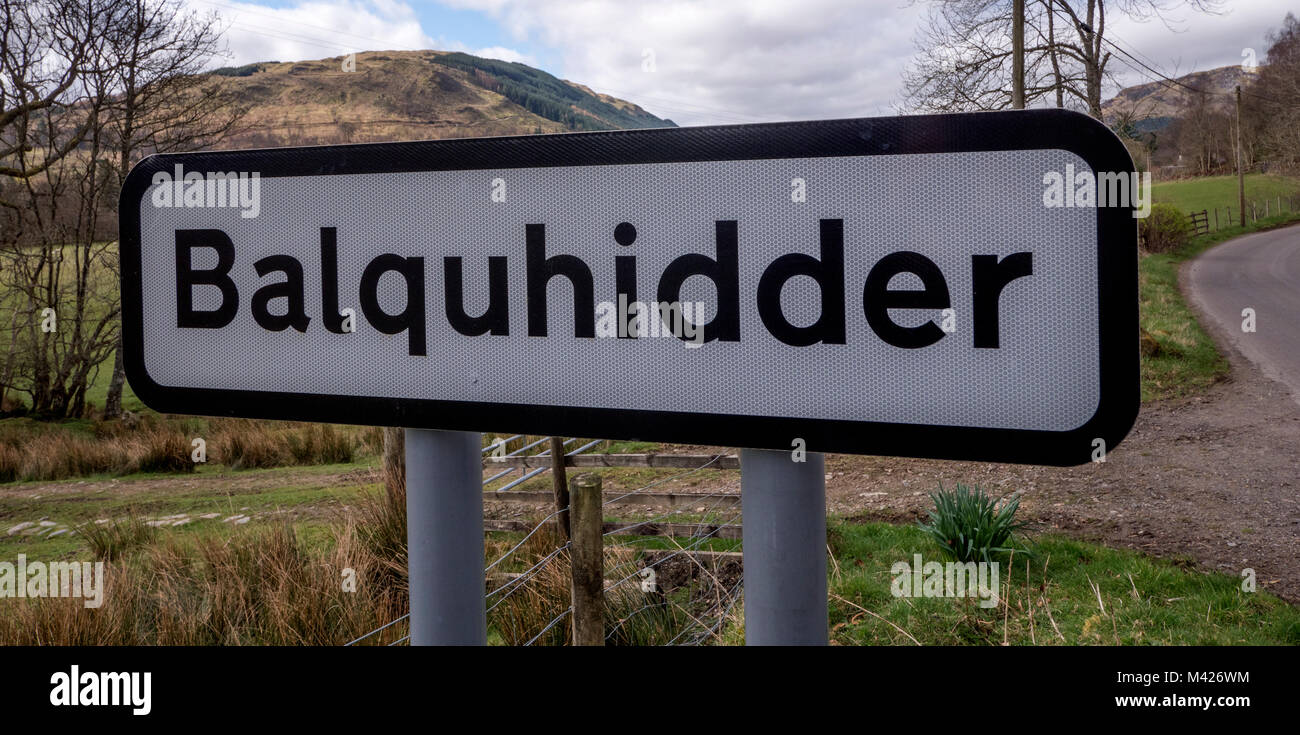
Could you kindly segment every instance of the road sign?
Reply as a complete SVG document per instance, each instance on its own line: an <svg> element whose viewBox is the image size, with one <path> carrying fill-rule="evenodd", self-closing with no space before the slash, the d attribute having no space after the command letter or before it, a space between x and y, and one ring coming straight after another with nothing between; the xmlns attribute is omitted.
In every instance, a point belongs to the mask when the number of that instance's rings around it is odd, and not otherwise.
<svg viewBox="0 0 1300 735"><path fill-rule="evenodd" d="M433 428L629 438L761 448L1065 464L1092 461L1123 439L1138 411L1135 179L1126 149L1106 127L1086 116L1058 110L1023 111L150 156L131 172L120 200L126 372L137 395L158 411Z"/></svg>

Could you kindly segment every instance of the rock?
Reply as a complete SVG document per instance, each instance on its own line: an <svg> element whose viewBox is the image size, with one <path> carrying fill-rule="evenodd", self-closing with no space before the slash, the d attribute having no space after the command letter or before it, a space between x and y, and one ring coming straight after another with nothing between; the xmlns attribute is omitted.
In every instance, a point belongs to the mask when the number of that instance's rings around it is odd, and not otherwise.
<svg viewBox="0 0 1300 735"><path fill-rule="evenodd" d="M1151 358L1159 356L1163 351L1161 346L1154 336L1142 328L1140 331L1140 353L1143 358Z"/></svg>

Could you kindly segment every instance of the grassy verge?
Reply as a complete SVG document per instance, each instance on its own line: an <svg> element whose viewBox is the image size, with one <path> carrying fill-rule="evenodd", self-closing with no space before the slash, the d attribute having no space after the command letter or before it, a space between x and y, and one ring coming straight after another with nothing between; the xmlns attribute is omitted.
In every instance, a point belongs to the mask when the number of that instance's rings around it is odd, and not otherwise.
<svg viewBox="0 0 1300 735"><path fill-rule="evenodd" d="M1300 644L1300 610L1264 591L1243 592L1240 579L1217 573L1202 573L1135 553L1052 536L1032 540L1033 559L1020 556L1002 567L1000 604L992 608L980 608L977 600L893 596L891 566L921 553L925 561L940 561L936 546L916 527L869 524L841 523L831 526L830 619L833 643L844 645L1293 645ZM724 636L727 643L740 643L744 634L737 625Z"/></svg>

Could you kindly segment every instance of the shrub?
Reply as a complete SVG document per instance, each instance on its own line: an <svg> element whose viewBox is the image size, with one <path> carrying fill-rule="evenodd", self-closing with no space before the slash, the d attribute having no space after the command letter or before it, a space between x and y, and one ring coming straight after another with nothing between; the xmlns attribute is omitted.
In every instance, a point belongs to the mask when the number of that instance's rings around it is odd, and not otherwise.
<svg viewBox="0 0 1300 735"><path fill-rule="evenodd" d="M20 475L20 479L45 481L112 472L120 461L120 445L100 442L80 436L49 432L35 436L19 450L23 454Z"/></svg>
<svg viewBox="0 0 1300 735"><path fill-rule="evenodd" d="M958 562L992 562L994 556L1013 550L1013 535L1027 524L1014 518L1020 500L1016 497L1007 498L998 508L998 502L977 486L971 487L958 483L955 490L949 491L942 488L930 495L936 506L929 513L929 523L918 523L921 529L934 539L947 554Z"/></svg>
<svg viewBox="0 0 1300 735"><path fill-rule="evenodd" d="M147 545L155 537L156 529L146 524L138 517L132 516L122 520L116 520L105 523L87 523L77 527L74 532L87 541L93 553L98 560L112 562L124 557L129 550Z"/></svg>
<svg viewBox="0 0 1300 735"><path fill-rule="evenodd" d="M1186 244L1191 234L1191 227L1187 217L1182 211L1170 204L1154 204L1148 217L1140 221L1139 230L1144 249L1151 253L1168 253Z"/></svg>
<svg viewBox="0 0 1300 735"><path fill-rule="evenodd" d="M309 425L303 429L288 432L285 436L285 441L288 451L295 464L302 465L347 463L352 461L354 456L354 448L350 437L327 424L321 425Z"/></svg>
<svg viewBox="0 0 1300 735"><path fill-rule="evenodd" d="M219 454L221 460L232 469L252 469L276 467L283 464L283 455L272 433L263 429L255 428L250 424L242 430L232 431L224 436L222 449Z"/></svg>
<svg viewBox="0 0 1300 735"><path fill-rule="evenodd" d="M191 445L186 436L176 431L157 430L146 433L139 441L139 454L135 464L135 471L148 472L195 472L195 465L191 456Z"/></svg>

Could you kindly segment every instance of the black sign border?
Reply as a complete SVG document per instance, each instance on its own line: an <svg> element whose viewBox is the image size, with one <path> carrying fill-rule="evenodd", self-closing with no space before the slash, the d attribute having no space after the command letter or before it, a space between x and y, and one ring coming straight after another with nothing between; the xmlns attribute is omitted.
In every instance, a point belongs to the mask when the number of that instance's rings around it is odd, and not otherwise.
<svg viewBox="0 0 1300 735"><path fill-rule="evenodd" d="M124 364L132 389L144 403L158 412L406 427L577 436L788 450L801 438L810 451L1069 466L1093 461L1096 438L1110 451L1129 433L1140 405L1138 337L1137 228L1131 207L1097 207L1100 391L1098 411L1083 426L1064 432L716 414L383 398L169 387L154 383L144 366L142 288L139 207L155 173L182 163L187 171L258 171L262 177L276 177L454 170L1056 149L1073 152L1097 172L1125 172L1135 170L1128 151L1110 129L1089 116L1063 109L1015 111L620 131L153 155L136 165L124 183L119 202Z"/></svg>

